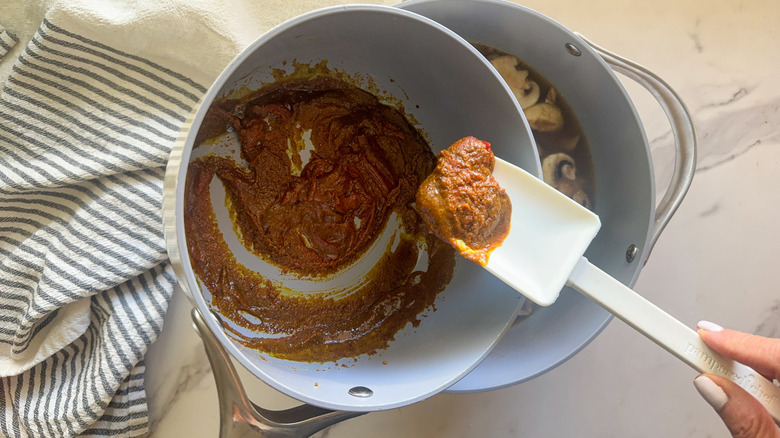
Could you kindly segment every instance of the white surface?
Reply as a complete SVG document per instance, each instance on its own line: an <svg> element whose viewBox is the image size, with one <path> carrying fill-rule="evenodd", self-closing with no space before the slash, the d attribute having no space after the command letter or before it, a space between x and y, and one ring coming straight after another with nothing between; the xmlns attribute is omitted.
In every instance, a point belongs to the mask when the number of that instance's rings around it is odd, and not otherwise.
<svg viewBox="0 0 780 438"><path fill-rule="evenodd" d="M568 284L600 304L626 323L700 373L720 375L736 383L757 399L768 411L780 426L780 388L748 366L723 357L709 348L700 338L695 329L689 327L589 262L583 256L569 278Z"/></svg>
<svg viewBox="0 0 780 438"><path fill-rule="evenodd" d="M780 336L780 300L775 279L780 215L776 191L780 184L780 86L775 73L780 67L776 50L780 2L769 0L745 2L718 0L657 1L619 0L591 2L530 0L522 2L610 50L647 66L671 84L687 104L696 125L699 142L699 169L685 202L662 235L634 289L692 328L699 319L712 320L723 326L769 336ZM332 427L318 436L349 437L471 437L475 436L506 437L727 437L728 433L712 409L701 399L691 383L697 373L616 319L592 343L571 360L540 377L511 388L479 394L444 394L405 408L369 414ZM153 437L212 437L217 435L218 418L216 392L205 353L190 325L189 305L180 293L174 296L163 333L146 359ZM652 145L659 187L663 187L671 173L671 142L664 114L642 89L625 83L642 116ZM268 408L281 408L297 404L239 370L254 401ZM0 21L9 28L13 26L1 12ZM9 62L1 63L0 73L7 73ZM32 21L32 32L40 23Z"/></svg>

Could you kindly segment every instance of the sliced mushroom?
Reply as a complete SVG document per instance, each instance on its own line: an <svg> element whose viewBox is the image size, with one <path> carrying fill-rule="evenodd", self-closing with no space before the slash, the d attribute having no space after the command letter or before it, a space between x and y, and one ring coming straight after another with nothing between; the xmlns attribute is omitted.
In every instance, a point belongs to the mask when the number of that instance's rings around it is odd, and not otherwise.
<svg viewBox="0 0 780 438"><path fill-rule="evenodd" d="M510 55L506 55L495 58L490 61L510 88L523 109L530 107L538 102L540 95L540 89L537 83L527 78L529 74L528 70L517 70L518 59Z"/></svg>
<svg viewBox="0 0 780 438"><path fill-rule="evenodd" d="M554 88L551 87L548 91L548 92L545 98L545 102L552 104L555 104L556 102L557 97L557 93Z"/></svg>
<svg viewBox="0 0 780 438"><path fill-rule="evenodd" d="M561 180L576 180L576 168L574 160L568 155L563 153L549 154L542 162L543 181L557 189L557 186Z"/></svg>
<svg viewBox="0 0 780 438"><path fill-rule="evenodd" d="M587 208L591 207L590 200L576 180L576 168L575 163L572 157L564 153L558 153L547 156L542 163L543 180L548 184L570 198Z"/></svg>
<svg viewBox="0 0 780 438"><path fill-rule="evenodd" d="M518 95L518 92L513 90L516 97L522 109L529 108L533 106L538 102L540 94L540 89L537 83L531 80L526 80L526 86Z"/></svg>
<svg viewBox="0 0 780 438"><path fill-rule="evenodd" d="M495 58L490 61L493 66L511 88L523 89L529 73L527 70L517 70L518 60L516 57L510 55L506 55Z"/></svg>
<svg viewBox="0 0 780 438"><path fill-rule="evenodd" d="M550 103L545 102L541 102L523 110L530 126L534 130L544 132L553 132L561 130L564 125L564 120L562 112L558 107Z"/></svg>

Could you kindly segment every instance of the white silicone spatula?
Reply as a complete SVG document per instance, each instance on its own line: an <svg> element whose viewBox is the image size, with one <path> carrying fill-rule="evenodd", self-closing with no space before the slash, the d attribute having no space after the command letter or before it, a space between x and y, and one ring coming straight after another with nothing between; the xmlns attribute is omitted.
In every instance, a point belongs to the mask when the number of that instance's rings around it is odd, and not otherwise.
<svg viewBox="0 0 780 438"><path fill-rule="evenodd" d="M563 285L569 285L597 302L606 309L699 372L721 375L735 382L754 396L767 408L776 423L780 424L780 388L747 366L722 357L707 347L700 339L696 332L589 262L583 255L601 226L599 217L525 171L497 158L493 175L509 196L513 207L510 232L503 244L491 253L486 268L497 277L539 305L546 306L555 302Z"/></svg>

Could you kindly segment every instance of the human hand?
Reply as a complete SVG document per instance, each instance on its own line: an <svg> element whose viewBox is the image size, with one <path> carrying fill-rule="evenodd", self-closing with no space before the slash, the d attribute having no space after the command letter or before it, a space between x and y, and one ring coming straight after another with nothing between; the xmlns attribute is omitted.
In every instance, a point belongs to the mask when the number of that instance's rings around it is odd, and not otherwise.
<svg viewBox="0 0 780 438"><path fill-rule="evenodd" d="M780 438L780 431L770 415L758 401L735 383L718 375L703 374L694 379L694 385L701 395L718 413L734 438ZM734 360L750 367L771 381L775 379L780 380L780 340L748 334L733 330L724 329L710 322L702 321L697 325L697 331L700 337L711 349L725 357Z"/></svg>

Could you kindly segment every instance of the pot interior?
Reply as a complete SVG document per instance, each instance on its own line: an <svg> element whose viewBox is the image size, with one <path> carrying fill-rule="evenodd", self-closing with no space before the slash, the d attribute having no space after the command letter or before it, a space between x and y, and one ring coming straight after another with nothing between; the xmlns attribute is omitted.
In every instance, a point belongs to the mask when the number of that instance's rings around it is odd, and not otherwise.
<svg viewBox="0 0 780 438"><path fill-rule="evenodd" d="M446 0L411 0L397 6L435 20L471 42L487 45L516 56L546 78L567 101L580 121L591 150L595 177L595 211L601 219L602 228L585 255L594 264L626 285L634 285L647 254L646 246L651 236L655 209L653 173L649 147L638 115L629 97L608 65L583 41L563 26L532 10L506 1ZM471 373L450 388L450 392L472 392L500 388L527 380L547 371L574 355L599 333L611 319L611 315L595 303L570 288L565 288L556 303L519 319L490 355ZM625 253L631 244L638 246L638 256L629 263Z"/></svg>
<svg viewBox="0 0 780 438"><path fill-rule="evenodd" d="M535 174L540 174L538 154L526 122L510 92L486 61L462 39L442 26L422 17L395 8L371 6L350 6L330 8L303 15L276 28L251 45L231 64L210 89L193 123L194 127L200 126L210 102L242 88L255 89L273 80L274 69L289 70L293 63L315 64L326 59L330 68L349 74L360 74L370 78L376 87L403 101L404 108L419 124L435 153L462 137L472 135L490 141L497 155ZM427 311L417 327L407 326L396 335L389 348L376 354L326 363L307 363L282 360L243 346L226 334L213 314L208 291L195 277L188 256L182 260L187 283L206 322L229 352L252 373L280 391L305 402L326 408L359 411L394 408L421 400L446 388L472 370L489 352L514 321L521 299L518 294L472 262L458 260L454 277L444 291L438 295L434 311ZM200 154L220 151L200 148L193 150L197 129L192 129L182 155L182 165L178 176L176 216L180 253L187 254L183 222L183 193L188 163ZM225 200L213 199L215 211ZM242 264L251 265L251 260L243 260L236 254Z"/></svg>

